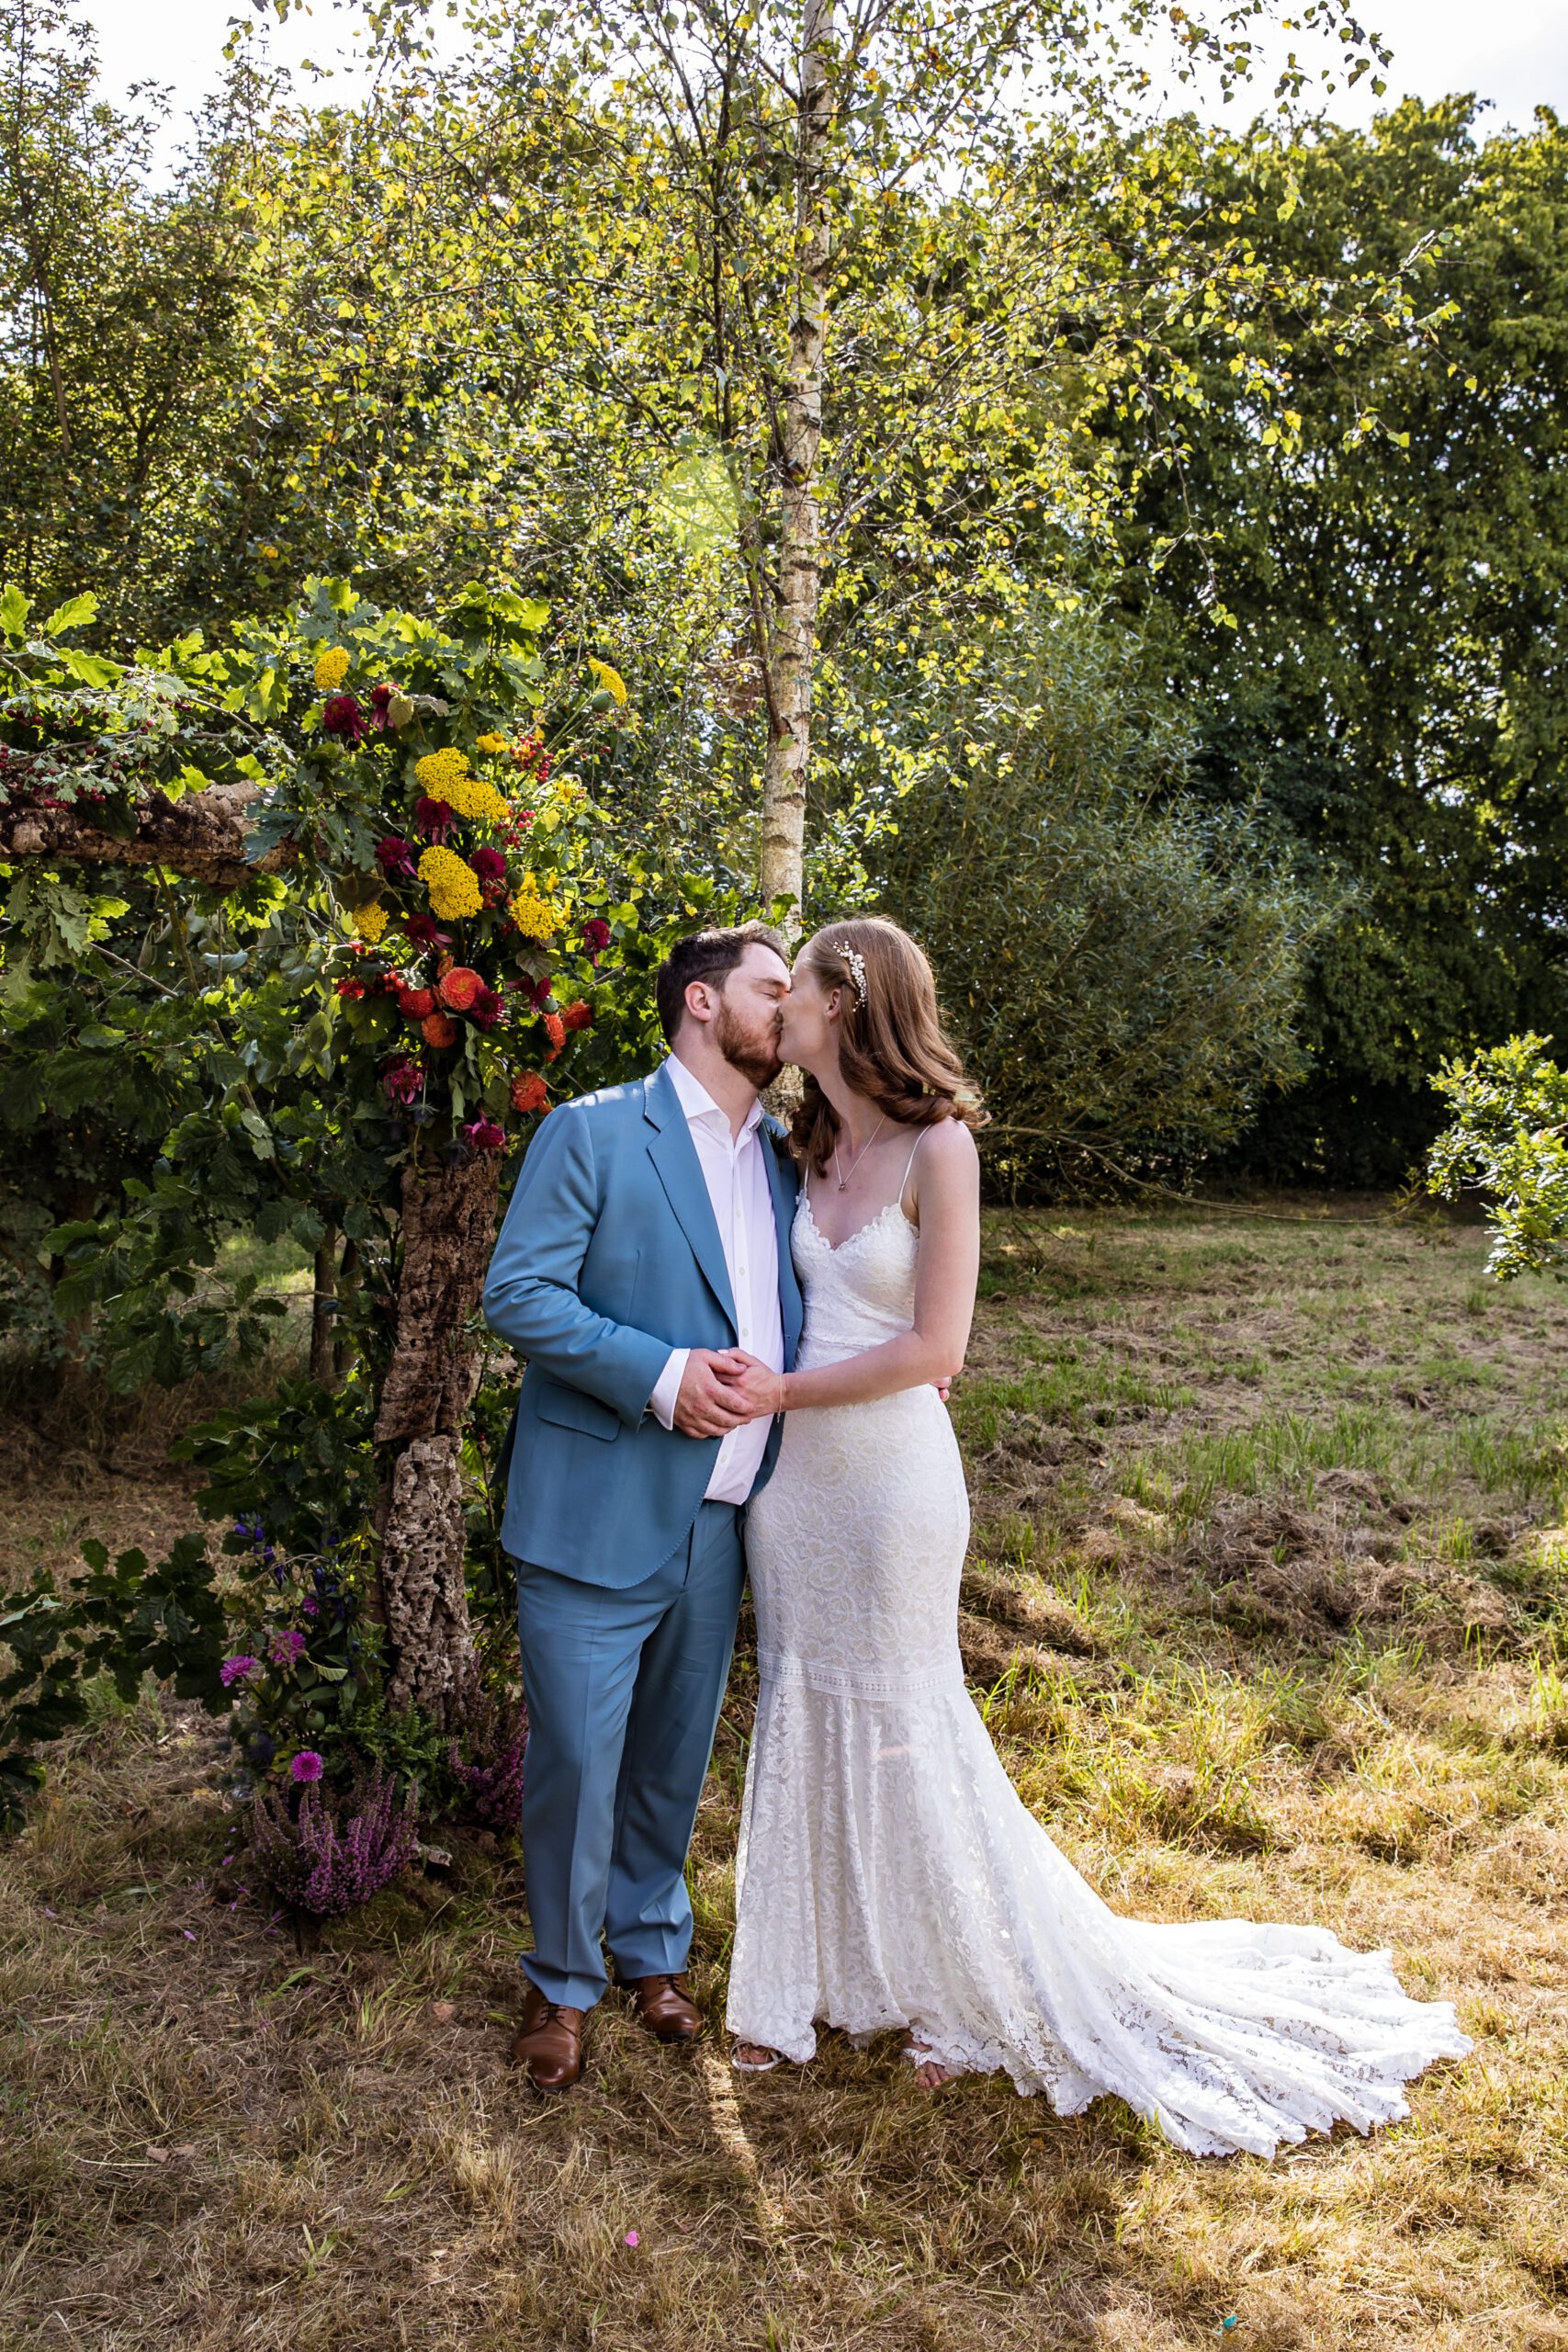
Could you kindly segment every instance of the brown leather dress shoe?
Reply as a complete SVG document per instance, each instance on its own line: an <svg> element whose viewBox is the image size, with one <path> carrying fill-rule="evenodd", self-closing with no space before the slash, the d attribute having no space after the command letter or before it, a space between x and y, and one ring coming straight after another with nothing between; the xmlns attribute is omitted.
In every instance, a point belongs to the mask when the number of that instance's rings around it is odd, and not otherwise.
<svg viewBox="0 0 1568 2352"><path fill-rule="evenodd" d="M582 2009L551 2002L538 1987L530 1984L524 2005L523 2022L512 2043L512 2058L523 2064L533 2086L542 2092L556 2093L568 2089L579 2080L582 2071Z"/></svg>
<svg viewBox="0 0 1568 2352"><path fill-rule="evenodd" d="M703 2020L693 2000L684 1973L658 1973L637 1978L618 1980L632 1996L637 2020L663 2042L680 2044L693 2042L703 2031Z"/></svg>

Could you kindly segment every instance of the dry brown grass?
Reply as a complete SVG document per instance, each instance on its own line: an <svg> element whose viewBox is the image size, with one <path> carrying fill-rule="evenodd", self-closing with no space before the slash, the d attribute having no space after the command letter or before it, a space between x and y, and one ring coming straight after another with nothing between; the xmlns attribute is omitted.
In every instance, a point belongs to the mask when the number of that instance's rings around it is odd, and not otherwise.
<svg viewBox="0 0 1568 2352"><path fill-rule="evenodd" d="M462 1845L450 1876L389 1893L304 1961L255 1902L218 1909L206 1893L228 1844L212 1729L149 1699L83 1736L24 1838L0 1858L6 2052L0 2194L3 2346L338 2352L558 2346L598 2352L1033 2352L1066 2346L1164 2352L1220 2340L1281 2352L1442 2352L1566 2346L1568 1764L1563 1315L1550 1288L1483 1295L1478 1235L1399 1227L1362 1204L1275 1222L1220 1211L998 1218L990 1228L983 1329L957 1405L977 1498L965 1641L994 1731L1028 1800L1115 1905L1170 1918L1218 1910L1324 1920L1357 1941L1392 1944L1410 1986L1455 1996L1477 2052L1415 2086L1412 2120L1372 2139L1317 2141L1273 2164L1184 2159L1112 2102L1068 2122L987 2081L925 2099L886 2046L858 2053L830 2037L810 2074L734 2078L715 2039L692 2062L648 2044L611 2004L595 2021L591 2079L566 2105L531 2103L504 2063L524 1902L516 1855L480 1839ZM699 1996L720 2018L736 1813L752 1682L740 1661L694 1856ZM124 1539L184 1512L178 1488L73 1475L63 1495L36 1481L12 1544L63 1547L83 1523Z"/></svg>

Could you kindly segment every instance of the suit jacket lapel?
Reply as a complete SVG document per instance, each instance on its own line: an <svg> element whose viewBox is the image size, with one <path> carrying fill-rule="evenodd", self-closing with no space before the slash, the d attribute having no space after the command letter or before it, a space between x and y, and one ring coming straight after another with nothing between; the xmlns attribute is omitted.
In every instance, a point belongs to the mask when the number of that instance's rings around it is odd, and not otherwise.
<svg viewBox="0 0 1568 2352"><path fill-rule="evenodd" d="M703 1172L680 1101L663 1069L645 1082L645 1115L652 1129L647 1148L671 1204L704 1274L734 1330L739 1331L737 1314L723 1249Z"/></svg>
<svg viewBox="0 0 1568 2352"><path fill-rule="evenodd" d="M764 1120L764 1152L777 1231L780 1300L787 1363L793 1361L794 1348L800 1336L802 1313L799 1291L793 1266L792 1230L797 1202L797 1184L784 1157L784 1131L770 1120Z"/></svg>

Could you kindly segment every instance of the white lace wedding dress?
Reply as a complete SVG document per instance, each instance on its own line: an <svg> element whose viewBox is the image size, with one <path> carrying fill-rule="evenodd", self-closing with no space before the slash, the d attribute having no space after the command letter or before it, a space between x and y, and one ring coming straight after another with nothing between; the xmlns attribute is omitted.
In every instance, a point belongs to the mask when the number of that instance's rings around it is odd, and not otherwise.
<svg viewBox="0 0 1568 2352"><path fill-rule="evenodd" d="M908 2027L950 2068L1008 2074L1021 2093L1043 2092L1062 2115L1117 2093L1181 2148L1201 2154L1273 2150L1344 2118L1362 2131L1408 2112L1402 2086L1438 2057L1469 2050L1450 2005L1408 1999L1385 1952L1357 1953L1324 1928L1245 1922L1144 1923L1116 1916L1070 1865L1018 1797L964 1684L956 1632L958 1586L970 1520L962 1464L945 1408L929 1385L868 1404L791 1413L776 1473L750 1509L747 1544L758 1625L761 1692L744 1796L728 2021L735 2035L803 2063L814 2054L816 2021L858 2035ZM802 1367L852 1356L912 1326L918 1235L897 1201L835 1249L820 1234L804 1189L794 1228L794 1253L807 1304Z"/></svg>

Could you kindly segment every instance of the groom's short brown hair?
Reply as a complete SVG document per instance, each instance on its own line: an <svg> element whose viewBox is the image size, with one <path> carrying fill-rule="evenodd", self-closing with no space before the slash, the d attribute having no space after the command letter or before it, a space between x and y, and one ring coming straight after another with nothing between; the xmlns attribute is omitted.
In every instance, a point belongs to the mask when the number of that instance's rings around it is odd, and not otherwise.
<svg viewBox="0 0 1568 2352"><path fill-rule="evenodd" d="M685 989L694 981L724 978L738 967L749 946L759 944L773 950L787 966L790 949L782 934L771 926L756 920L738 926L706 929L678 940L660 967L655 981L656 1001L660 1024L666 1042L672 1045L685 1010Z"/></svg>

